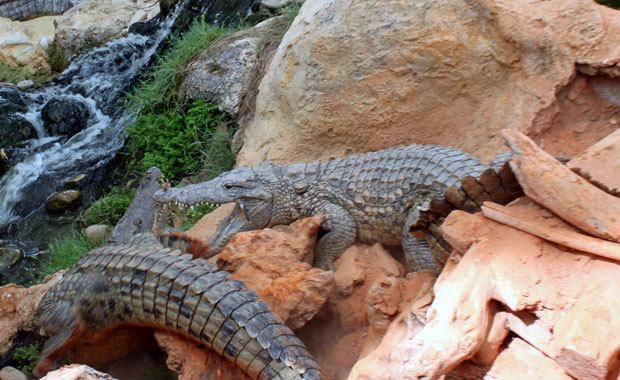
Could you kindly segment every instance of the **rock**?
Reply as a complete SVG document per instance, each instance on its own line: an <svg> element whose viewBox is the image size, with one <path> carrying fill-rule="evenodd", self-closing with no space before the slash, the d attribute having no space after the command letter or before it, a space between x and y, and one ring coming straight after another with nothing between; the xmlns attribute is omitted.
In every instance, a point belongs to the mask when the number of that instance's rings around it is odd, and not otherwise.
<svg viewBox="0 0 620 380"><path fill-rule="evenodd" d="M14 284L10 284L0 288L0 355L5 355L11 346L11 340L18 331L37 331L38 323L35 310L42 296L62 275L64 270L45 279L44 283L26 288Z"/></svg>
<svg viewBox="0 0 620 380"><path fill-rule="evenodd" d="M56 44L64 53L67 57L91 48L96 47L112 39L117 38L125 34L132 18L138 11L152 8L156 2L155 0L111 0L107 1L87 0L70 9L55 21L56 28ZM147 11L148 16L153 14Z"/></svg>
<svg viewBox="0 0 620 380"><path fill-rule="evenodd" d="M106 238L108 236L108 232L110 228L108 225L102 224L97 225L92 225L86 228L84 232L87 241L91 243L98 244L102 243Z"/></svg>
<svg viewBox="0 0 620 380"><path fill-rule="evenodd" d="M95 370L89 366L78 364L73 364L71 365L65 366L57 370L50 372L45 376L40 379L42 380L116 380L116 379L105 373Z"/></svg>
<svg viewBox="0 0 620 380"><path fill-rule="evenodd" d="M82 187L85 183L87 178L85 174L79 174L69 179L64 182L64 186L71 189L74 189Z"/></svg>
<svg viewBox="0 0 620 380"><path fill-rule="evenodd" d="M0 273L7 270L14 265L19 262L23 255L22 251L20 249L7 247L0 247Z"/></svg>
<svg viewBox="0 0 620 380"><path fill-rule="evenodd" d="M27 90L33 87L34 85L34 81L30 80L23 80L17 83L17 88L18 88L23 91Z"/></svg>
<svg viewBox="0 0 620 380"><path fill-rule="evenodd" d="M335 283L334 290L330 296L329 301L331 311L339 318L341 328L348 332L368 325L366 309L366 297L373 283L379 278L404 276L405 272L404 266L395 261L390 254L379 244L369 245L355 244L344 252L334 263L334 277Z"/></svg>
<svg viewBox="0 0 620 380"><path fill-rule="evenodd" d="M2 368L0 371L0 380L26 380L28 379L26 375L22 372L15 368L9 366Z"/></svg>
<svg viewBox="0 0 620 380"><path fill-rule="evenodd" d="M377 0L365 0L360 2L307 0L282 41L259 87L254 120L248 127L244 144L237 161L238 165L253 165L268 159L281 163L340 157L409 143L440 144L454 147L488 160L505 149L498 131L508 127L543 140L555 133L552 154L571 155L583 147L577 132L584 124L590 126L584 133L591 144L615 129L608 121L620 114L618 105L596 91L596 80L577 73L576 65L608 69L609 81L618 83L618 78L611 78L619 69L620 12L588 0L565 0L514 2L499 1L471 2L419 1L414 4ZM576 106L568 117L562 117L569 106ZM560 136L565 136L571 143L562 145Z"/></svg>
<svg viewBox="0 0 620 380"><path fill-rule="evenodd" d="M19 67L25 67L30 74L50 72L51 68L47 60L47 50L50 42L54 41L55 30L54 21L58 16L46 16L23 22L15 21L4 18L0 18L0 61L6 64L12 69L16 69Z"/></svg>
<svg viewBox="0 0 620 380"><path fill-rule="evenodd" d="M291 3L293 1L291 0L261 0L261 4L266 7L274 9L283 7Z"/></svg>
<svg viewBox="0 0 620 380"><path fill-rule="evenodd" d="M0 148L0 177L2 177L8 170L10 166L10 161L6 153L3 148Z"/></svg>
<svg viewBox="0 0 620 380"><path fill-rule="evenodd" d="M159 188L158 181L160 180L162 173L157 167L151 167L145 173L143 179L134 196L134 198L125 213L116 225L109 238L109 243L126 243L129 238L138 233L150 232L154 226L155 216L153 211L154 207L153 195Z"/></svg>
<svg viewBox="0 0 620 380"><path fill-rule="evenodd" d="M67 98L65 99L52 99L44 106L41 112L41 117L44 123L44 127L49 135L53 136L62 135L70 137L87 127L88 123L88 119L90 116L90 112L86 104L80 101L73 99Z"/></svg>
<svg viewBox="0 0 620 380"><path fill-rule="evenodd" d="M2 145L0 148L6 149L19 144L26 140L37 137L36 129L33 125L21 116L18 116L17 113L27 112L27 106L19 90L13 86L0 86L0 141Z"/></svg>
<svg viewBox="0 0 620 380"><path fill-rule="evenodd" d="M250 378L235 365L223 357L212 351L205 348L194 341L173 333L162 330L158 330L154 335L159 345L168 356L166 363L170 369L179 374L179 380L200 380L207 379L230 380L249 380Z"/></svg>
<svg viewBox="0 0 620 380"><path fill-rule="evenodd" d="M190 99L204 99L209 102L217 105L220 110L234 116L238 113L242 98L248 90L250 83L249 78L257 63L257 47L259 42L258 38L248 37L225 44L220 51L202 53L199 58L188 66L188 72L184 85L184 90Z"/></svg>
<svg viewBox="0 0 620 380"><path fill-rule="evenodd" d="M219 267L232 273L232 278L244 281L247 287L257 292L287 324L294 330L304 326L319 310L327 300L333 284L332 273L312 267L309 263L312 259L321 217L314 217L296 221L289 226L278 226L261 230L239 233L234 235L224 250L219 254L217 262Z"/></svg>
<svg viewBox="0 0 620 380"><path fill-rule="evenodd" d="M238 114L243 100L253 83L252 78L258 69L258 51L262 36L278 23L279 18L271 18L257 25L251 29L243 31L217 41L212 45L210 51L203 52L197 59L188 65L186 78L183 86L186 94L190 99L204 99L209 102L217 105L219 109L234 116Z"/></svg>
<svg viewBox="0 0 620 380"><path fill-rule="evenodd" d="M65 211L74 205L76 201L80 199L82 195L81 191L74 190L66 190L54 194L46 201L45 206L47 211L51 213L59 213Z"/></svg>

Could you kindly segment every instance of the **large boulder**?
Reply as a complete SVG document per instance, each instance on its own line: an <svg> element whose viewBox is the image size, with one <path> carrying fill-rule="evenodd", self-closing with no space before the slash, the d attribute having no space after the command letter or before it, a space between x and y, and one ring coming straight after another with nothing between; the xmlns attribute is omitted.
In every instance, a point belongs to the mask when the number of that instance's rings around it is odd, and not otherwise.
<svg viewBox="0 0 620 380"><path fill-rule="evenodd" d="M620 55L620 11L601 6L590 0L532 0L504 1L424 0L413 2L397 2L382 0L338 1L307 0L280 45L260 85L255 118L246 131L246 140L238 158L238 164L254 164L267 159L279 162L304 161L342 156L352 153L372 151L401 144L424 143L449 145L487 160L505 149L497 132L506 127L517 129L542 141L556 128L567 128L562 135L571 141L549 140L545 147L554 154L571 155L576 151L571 142L578 140L593 143L616 128L610 121L620 113L619 108L594 81L600 78L581 75L603 74L617 92ZM577 107L565 118L566 104Z"/></svg>
<svg viewBox="0 0 620 380"><path fill-rule="evenodd" d="M112 39L117 38L127 33L127 29L132 22L143 21L154 16L160 12L157 0L87 0L70 9L55 21L56 27L56 45L67 57L71 55L93 47L99 46Z"/></svg>
<svg viewBox="0 0 620 380"><path fill-rule="evenodd" d="M5 18L0 18L0 61L14 70L21 66L32 74L39 73L48 73L51 69L47 57L47 51L48 47L54 40L55 30L54 21L57 16L47 16L23 22L15 21Z"/></svg>

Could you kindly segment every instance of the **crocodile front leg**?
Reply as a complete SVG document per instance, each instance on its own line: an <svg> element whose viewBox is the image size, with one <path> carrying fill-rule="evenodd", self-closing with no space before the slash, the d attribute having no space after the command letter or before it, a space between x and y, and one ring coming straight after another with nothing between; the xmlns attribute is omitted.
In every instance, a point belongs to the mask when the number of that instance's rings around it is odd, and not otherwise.
<svg viewBox="0 0 620 380"><path fill-rule="evenodd" d="M315 251L314 266L326 270L332 270L333 261L339 257L346 249L352 245L355 239L357 231L356 225L352 216L343 208L337 205L331 203L327 203L313 214L316 215L323 214L324 220L321 225L321 229L328 232L320 238Z"/></svg>
<svg viewBox="0 0 620 380"><path fill-rule="evenodd" d="M402 236L402 244L406 260L410 267L415 271L429 270L439 274L441 267L434 259L427 240L417 239L412 236L410 232L410 227L419 219L419 213L417 210L413 210L408 216L404 225Z"/></svg>

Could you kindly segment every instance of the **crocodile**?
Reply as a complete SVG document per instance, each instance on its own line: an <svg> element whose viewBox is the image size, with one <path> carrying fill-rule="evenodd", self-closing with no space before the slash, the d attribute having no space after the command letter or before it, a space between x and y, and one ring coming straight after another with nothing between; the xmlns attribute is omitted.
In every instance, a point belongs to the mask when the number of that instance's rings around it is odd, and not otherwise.
<svg viewBox="0 0 620 380"><path fill-rule="evenodd" d="M411 145L397 147L371 153L332 160L326 163L317 162L280 165L270 162L264 162L253 168L245 166L224 173L212 180L179 188L162 188L153 195L157 222L161 227L173 207L191 207L202 203L218 204L235 202L236 206L230 216L220 224L216 233L209 242L211 255L219 253L235 233L289 223L300 218L322 214L324 218L321 227L324 233L318 242L315 254L315 265L324 269L331 269L333 261L357 239L364 243L380 243L387 246L402 245L407 260L412 269L417 271L426 269L438 272L442 261L433 257L424 236L413 237L410 231L432 199L442 197L447 188L458 185L464 176L477 177L488 168L477 159L458 150L446 147L429 145Z"/></svg>
<svg viewBox="0 0 620 380"><path fill-rule="evenodd" d="M15 21L24 21L41 16L58 15L63 13L70 8L85 0L0 0L0 17L8 18Z"/></svg>
<svg viewBox="0 0 620 380"><path fill-rule="evenodd" d="M86 332L126 325L146 326L169 330L196 340L229 360L254 379L301 379L316 380L323 379L323 374L303 344L260 297L238 280L231 280L228 272L218 271L215 265L206 265L204 260L178 250L163 247L153 234L137 234L126 244L108 245L94 250L85 255L55 284L48 290L39 303L37 313L42 330L51 337L45 343L40 360L32 373L39 378L49 371L56 361L71 349ZM183 240L175 236L171 242L182 247Z"/></svg>

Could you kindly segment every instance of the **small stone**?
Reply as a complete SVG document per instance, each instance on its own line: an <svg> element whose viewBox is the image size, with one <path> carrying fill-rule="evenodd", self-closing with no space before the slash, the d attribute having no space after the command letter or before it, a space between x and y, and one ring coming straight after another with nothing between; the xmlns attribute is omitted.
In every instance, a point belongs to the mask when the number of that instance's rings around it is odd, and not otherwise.
<svg viewBox="0 0 620 380"><path fill-rule="evenodd" d="M23 91L27 90L33 87L34 85L34 81L30 80L23 80L19 82L18 81L17 86L18 88Z"/></svg>
<svg viewBox="0 0 620 380"><path fill-rule="evenodd" d="M8 366L0 370L0 380L27 380L27 376L25 374L18 370L12 367Z"/></svg>
<svg viewBox="0 0 620 380"><path fill-rule="evenodd" d="M16 248L0 247L0 270L7 269L11 267L17 263L21 259L23 254L21 250Z"/></svg>
<svg viewBox="0 0 620 380"><path fill-rule="evenodd" d="M51 213L59 213L64 211L70 208L77 200L81 198L82 192L75 190L68 190L56 193L49 198L46 202L45 206L47 211Z"/></svg>
<svg viewBox="0 0 620 380"><path fill-rule="evenodd" d="M86 228L84 232L86 237L87 241L91 243L98 244L102 242L106 239L109 230L109 226L104 224L100 224L98 225L93 225Z"/></svg>
<svg viewBox="0 0 620 380"><path fill-rule="evenodd" d="M291 0L262 0L261 2L263 6L274 9L283 7L291 3Z"/></svg>
<svg viewBox="0 0 620 380"><path fill-rule="evenodd" d="M67 180L66 180L64 184L66 188L75 189L81 187L84 183L85 178L86 180L86 175L84 174L80 174L78 175Z"/></svg>

